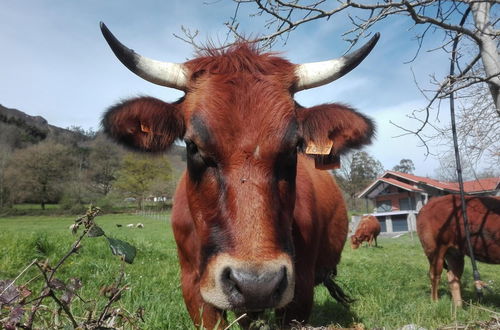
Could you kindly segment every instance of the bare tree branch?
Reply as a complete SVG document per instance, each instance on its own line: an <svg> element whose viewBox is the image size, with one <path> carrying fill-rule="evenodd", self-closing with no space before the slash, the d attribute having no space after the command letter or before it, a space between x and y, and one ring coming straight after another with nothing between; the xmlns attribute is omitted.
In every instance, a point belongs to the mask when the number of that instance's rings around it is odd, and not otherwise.
<svg viewBox="0 0 500 330"><path fill-rule="evenodd" d="M369 35L374 26L392 16L407 17L414 25L410 28L414 33L418 47L415 54L407 63L413 62L424 48L424 41L431 34L441 33L443 40L442 45L426 51L440 51L450 56L452 42L459 34L460 40L457 56L457 73L453 76L436 77L431 73L431 88L423 89L419 86L414 75L415 83L428 102L425 107L413 111L407 116L417 122L416 128L408 128L392 123L403 131L403 135L414 134L426 149L426 154L430 154L429 142L446 136L445 132L438 121L440 105L451 93L457 93L456 98L463 101L463 108L469 108L473 117L486 113L491 114L496 112L475 110L472 106L480 104L473 97L488 83L494 106L498 115L494 121L500 117L500 58L498 51L500 40L500 30L496 27L500 21L499 13L491 8L500 4L500 0L456 0L452 1L430 0L404 0L396 1L388 0L364 3L359 1L339 0L332 2L321 0L312 1L296 0L232 0L238 5L254 6L257 10L251 17L257 16L266 18L265 26L270 32L251 41L260 42L263 47L270 47L283 36L287 36L298 27L316 20L327 20L342 14L350 21L351 26L342 36L350 44L349 51L360 39ZM239 21L233 17L232 22L225 24L236 39L245 40L241 32L242 28ZM489 135L497 134L500 127L485 125L495 131ZM478 126L473 126L477 136L486 136L478 133ZM468 10L472 11L474 15L466 16ZM482 146L482 151L476 154L483 154L486 149ZM435 118L431 118L432 111L436 112ZM466 122L470 123L474 121L468 117ZM437 134L427 132L426 127ZM466 142L466 136L462 134L461 138ZM469 142L467 148L474 148ZM482 105L481 109L489 107Z"/></svg>

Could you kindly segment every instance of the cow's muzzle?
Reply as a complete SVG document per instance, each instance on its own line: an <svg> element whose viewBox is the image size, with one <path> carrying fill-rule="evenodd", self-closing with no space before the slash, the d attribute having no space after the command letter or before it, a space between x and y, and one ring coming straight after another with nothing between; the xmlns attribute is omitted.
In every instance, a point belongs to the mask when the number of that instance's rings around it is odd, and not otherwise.
<svg viewBox="0 0 500 330"><path fill-rule="evenodd" d="M293 299L295 284L293 267L290 256L283 254L277 258L270 260L256 262L240 260L227 255L217 256L215 262L209 264L200 287L201 293L205 301L221 309L241 311L261 311L270 308L282 308Z"/></svg>
<svg viewBox="0 0 500 330"><path fill-rule="evenodd" d="M230 304L237 310L256 311L274 307L278 305L288 285L286 266L276 271L263 271L259 272L252 270L234 268L228 267L222 272L220 280L222 289L227 297Z"/></svg>

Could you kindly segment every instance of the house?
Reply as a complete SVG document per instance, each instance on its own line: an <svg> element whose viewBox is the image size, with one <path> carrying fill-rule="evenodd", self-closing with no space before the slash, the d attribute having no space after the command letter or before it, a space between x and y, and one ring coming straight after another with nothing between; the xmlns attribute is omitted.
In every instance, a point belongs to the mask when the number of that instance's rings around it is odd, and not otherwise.
<svg viewBox="0 0 500 330"><path fill-rule="evenodd" d="M422 207L433 197L455 193L459 193L459 184L455 182L444 182L428 178L400 172L392 171L386 171L382 176L378 178L360 193L358 194L358 198L364 198L372 200L376 206L373 214L380 221L382 228L382 232L397 232L414 231L416 228L416 216ZM487 195L489 196L500 195L500 177L496 177L464 182L464 190L467 195Z"/></svg>

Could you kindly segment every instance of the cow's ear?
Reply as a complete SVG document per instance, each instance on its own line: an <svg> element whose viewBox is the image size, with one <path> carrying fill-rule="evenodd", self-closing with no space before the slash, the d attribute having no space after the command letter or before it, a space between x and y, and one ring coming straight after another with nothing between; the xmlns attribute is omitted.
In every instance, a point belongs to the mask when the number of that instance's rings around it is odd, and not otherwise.
<svg viewBox="0 0 500 330"><path fill-rule="evenodd" d="M183 137L185 133L185 126L183 117L178 104L172 104L150 97L140 97L124 101L109 108L102 119L102 124L105 134L121 144L139 151L159 152L164 151L170 147L175 140Z"/></svg>
<svg viewBox="0 0 500 330"><path fill-rule="evenodd" d="M346 106L337 104L325 104L309 108L298 108L297 111L301 129L302 137L305 143L305 153L314 158L316 162L316 167L323 169L339 168L340 164L340 155L352 149L360 148L362 146L370 143L375 131L375 126L372 120L365 116Z"/></svg>

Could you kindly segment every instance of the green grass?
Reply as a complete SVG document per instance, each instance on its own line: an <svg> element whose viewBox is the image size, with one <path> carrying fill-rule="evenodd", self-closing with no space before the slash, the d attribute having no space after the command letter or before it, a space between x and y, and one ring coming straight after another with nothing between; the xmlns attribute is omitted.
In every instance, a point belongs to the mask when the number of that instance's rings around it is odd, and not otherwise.
<svg viewBox="0 0 500 330"><path fill-rule="evenodd" d="M21 204L16 204L12 207L18 210L31 210L36 209L34 210L39 210L41 209L41 205L39 204L28 203L25 203ZM57 204L45 204L45 209L49 210L60 209L60 206Z"/></svg>
<svg viewBox="0 0 500 330"><path fill-rule="evenodd" d="M353 251L349 246L345 247L337 278L338 282L356 301L348 312L329 298L327 290L322 287L316 288L315 307L311 323L317 326L330 322L345 327L353 323L362 323L368 328L397 328L411 323L431 329L455 323L464 324L481 320L490 320L492 313L481 309L483 308L500 313L500 273L497 265L478 264L483 279L489 282L491 287L496 294L485 292L485 297L481 305L471 306L455 311L452 307L451 297L447 288L445 272L443 274L439 293L441 299L437 302L430 302L430 282L427 275L428 263L417 236L404 235L398 238L379 238L379 248L361 248ZM475 299L471 273L470 259L466 258L466 266L462 282L463 286L462 295L464 300L471 301ZM331 316L332 311L337 314L337 318Z"/></svg>
<svg viewBox="0 0 500 330"><path fill-rule="evenodd" d="M490 283L494 293L485 292L485 298L481 305L467 306L462 310L453 311L444 275L440 290L441 300L436 303L430 301L430 285L427 275L428 265L416 236L413 240L407 235L396 239L388 238L379 239L379 248L362 248L352 251L348 245L344 251L337 281L346 292L356 299L348 311L330 298L325 287L316 288L315 306L309 323L314 326L337 325L345 328L359 322L367 328L397 328L411 323L431 329L455 323L464 324L491 318L492 313L482 309L500 312L500 273L496 265L479 264L482 278ZM131 288L124 296L121 302L126 309L133 312L140 307L145 308L145 329L184 329L192 326L181 295L176 249L169 222L132 215L104 215L95 219L109 236L127 241L137 247L138 253L134 263L126 266L127 280ZM42 260L48 258L53 262L62 256L76 238L70 234L68 227L73 223L74 217L61 217L33 216L24 217L0 218L0 279L13 278L35 258ZM80 294L87 299L97 299L99 304L105 303L104 298L98 298L99 288L112 282L120 269L120 262L112 256L104 238L86 238L79 255L74 255L62 268L58 278L80 277L84 284ZM463 295L465 300L474 300L469 259L467 259ZM24 283L37 273L33 268L19 280L18 284ZM146 224L144 229L129 229L124 225L139 222ZM84 308L75 303L74 309ZM123 228L117 228L115 224L123 224Z"/></svg>
<svg viewBox="0 0 500 330"><path fill-rule="evenodd" d="M108 236L126 241L134 245L138 251L133 265L126 265L127 282L131 288L124 296L122 302L126 309L132 312L143 306L146 311L145 317L146 329L184 329L191 323L183 302L179 282L179 272L177 264L177 255L170 225L167 221L161 221L133 215L107 215L96 218L96 222L102 227ZM76 238L72 236L68 227L72 224L75 217L41 217L17 217L0 219L0 279L13 278L28 264L35 258L42 260L49 258L53 263L67 252ZM80 277L84 285L81 291L81 296L87 299L100 299L101 304L105 304L105 298L99 298L98 291L101 287L112 283L120 268L120 261L110 253L110 248L103 237L86 238L78 255L73 255L62 268L58 277L62 279L73 277ZM126 228L125 224L139 222L144 223L145 229ZM20 279L19 285L38 274L34 269ZM123 224L123 228L117 228L115 224Z"/></svg>

